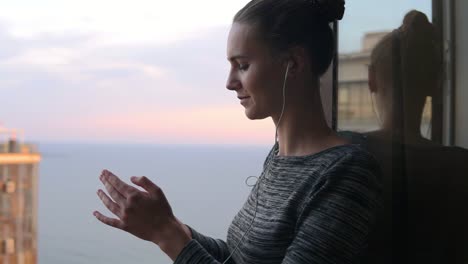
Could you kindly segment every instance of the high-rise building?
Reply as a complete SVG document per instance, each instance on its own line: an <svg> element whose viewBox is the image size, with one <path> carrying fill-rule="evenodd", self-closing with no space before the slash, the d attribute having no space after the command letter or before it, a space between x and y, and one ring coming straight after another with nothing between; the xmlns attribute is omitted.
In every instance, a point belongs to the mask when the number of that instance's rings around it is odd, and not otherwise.
<svg viewBox="0 0 468 264"><path fill-rule="evenodd" d="M35 146L23 143L21 138L17 138L19 130L7 129L0 127L0 264L37 264L37 220L38 188L38 167L41 157Z"/></svg>

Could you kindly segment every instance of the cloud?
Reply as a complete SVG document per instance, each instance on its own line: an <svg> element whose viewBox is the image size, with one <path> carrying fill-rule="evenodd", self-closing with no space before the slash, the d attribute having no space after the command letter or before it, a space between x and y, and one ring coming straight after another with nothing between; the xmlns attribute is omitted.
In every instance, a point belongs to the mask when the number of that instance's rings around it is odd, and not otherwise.
<svg viewBox="0 0 468 264"><path fill-rule="evenodd" d="M188 1L144 0L126 1L100 0L63 1L49 0L36 1L31 0L2 1L2 11L0 15L3 19L11 22L10 29L16 36L33 36L43 32L55 33L75 31L84 32L96 32L102 37L101 41L107 43L135 43L153 41L160 43L171 43L192 32L196 32L207 28L230 24L235 12L244 6L249 0L236 0L224 1L210 0Z"/></svg>
<svg viewBox="0 0 468 264"><path fill-rule="evenodd" d="M269 120L254 121L246 119L242 106L228 106L206 107L196 107L174 111L164 111L134 116L129 115L125 116L116 116L112 117L108 116L100 117L90 120L91 123L103 129L124 131L124 134L133 136L134 138L147 139L154 142L207 143L221 143L236 142L246 144L266 144L271 143L271 138L264 136L269 134L273 135L273 123Z"/></svg>
<svg viewBox="0 0 468 264"><path fill-rule="evenodd" d="M11 49L4 52L3 59L0 63L0 91L4 100L0 118L7 125L23 128L34 138L53 139L98 139L114 138L129 139L138 137L153 140L162 135L168 140L175 140L203 137L205 132L207 141L229 140L247 134L237 130L226 130L234 117L246 121L242 108L238 105L236 94L224 88L228 65L225 53L226 38L228 29L223 27L200 32L171 45L154 44L136 45L103 45L98 42L99 36L74 33L70 32L58 35L44 34L29 39L14 37L5 30L0 31L0 36L7 40ZM225 119L212 114L220 111L226 112ZM237 111L220 110L234 105ZM159 129L153 126L147 127L149 123L160 125ZM130 129L137 128L141 130L140 134ZM151 116L157 118L151 123Z"/></svg>
<svg viewBox="0 0 468 264"><path fill-rule="evenodd" d="M20 51L19 43L13 38L12 38L10 34L6 28L1 22L1 19L0 21L0 42L2 46L0 50L0 60L4 60L14 56L18 54Z"/></svg>
<svg viewBox="0 0 468 264"><path fill-rule="evenodd" d="M209 104L221 100L221 103L228 103L227 97L223 94L233 94L225 89L225 83L229 67L226 57L226 45L229 27L222 27L200 32L196 35L192 34L190 38L186 39L167 45L159 45L157 46L149 44L141 45L123 45L106 48L106 53L100 53L108 59L136 60L146 65L163 66L170 78L183 87L190 87L191 91L183 91L189 92L188 96L200 96L200 104Z"/></svg>
<svg viewBox="0 0 468 264"><path fill-rule="evenodd" d="M274 126L270 120L248 120L245 116L242 106L227 105L212 107L193 107L185 109L153 111L155 112L131 113L120 115L113 113L92 115L75 119L71 122L59 119L44 126L37 123L35 129L36 133L35 138L40 137L44 140L73 141L125 142L148 142L165 144L169 143L184 144L234 144L267 145L273 142Z"/></svg>

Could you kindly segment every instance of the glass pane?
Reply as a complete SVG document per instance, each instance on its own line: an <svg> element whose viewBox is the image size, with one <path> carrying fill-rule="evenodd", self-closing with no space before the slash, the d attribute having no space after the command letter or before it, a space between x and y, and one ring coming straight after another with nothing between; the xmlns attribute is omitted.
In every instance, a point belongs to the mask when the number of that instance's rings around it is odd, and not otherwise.
<svg viewBox="0 0 468 264"><path fill-rule="evenodd" d="M468 150L458 147L450 147L442 144L443 133L452 133L444 127L443 113L447 107L444 103L445 79L444 62L442 22L453 18L441 17L443 7L448 2L430 1L347 1L346 18L340 24L338 111L338 129L341 135L362 146L375 156L382 170L383 201L370 244L370 263L467 263L468 234L467 229L468 215L464 205L468 203L467 188L467 173Z"/></svg>

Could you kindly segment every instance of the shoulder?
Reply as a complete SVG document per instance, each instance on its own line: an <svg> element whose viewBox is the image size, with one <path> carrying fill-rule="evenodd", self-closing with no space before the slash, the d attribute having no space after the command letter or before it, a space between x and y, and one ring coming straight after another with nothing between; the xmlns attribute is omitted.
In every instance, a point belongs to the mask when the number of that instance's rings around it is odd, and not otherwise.
<svg viewBox="0 0 468 264"><path fill-rule="evenodd" d="M365 146L367 142L367 139L368 135L366 134L356 132L352 131L339 131L337 134L341 137L346 139L355 144L359 144Z"/></svg>
<svg viewBox="0 0 468 264"><path fill-rule="evenodd" d="M337 169L346 169L360 168L372 170L379 170L378 162L374 156L365 148L360 144L354 143L352 144L342 145L332 148L328 151L321 155L320 159L328 161L328 167L324 171L324 173L330 172Z"/></svg>
<svg viewBox="0 0 468 264"><path fill-rule="evenodd" d="M344 145L334 150L334 158L329 162L329 166L324 170L321 176L321 180L331 182L341 182L345 181L350 182L360 183L372 188L379 189L381 178L381 170L378 162L373 155L361 146L357 144L351 144L347 145Z"/></svg>
<svg viewBox="0 0 468 264"><path fill-rule="evenodd" d="M297 184L300 183L298 188L302 189L307 193L306 197L314 197L319 192L335 192L341 190L350 194L358 192L377 195L381 192L382 173L378 162L368 151L358 144L347 144L329 148L303 163L295 170L300 170L301 177L304 181L293 181ZM293 178L290 172L289 177Z"/></svg>
<svg viewBox="0 0 468 264"><path fill-rule="evenodd" d="M343 145L339 150L336 159L332 165L332 167L341 167L343 166L352 168L353 167L360 167L372 169L378 169L378 163L374 156L365 148L359 144L349 144L347 145Z"/></svg>
<svg viewBox="0 0 468 264"><path fill-rule="evenodd" d="M317 210L328 215L329 219L322 221L331 221L348 218L352 222L358 219L364 223L368 224L374 221L376 214L382 203L382 197L381 174L378 164L372 155L360 146L355 144L350 144L333 148L326 153L329 157L329 165L320 174L312 189L306 195L300 210L299 221L302 221L309 216L313 215Z"/></svg>

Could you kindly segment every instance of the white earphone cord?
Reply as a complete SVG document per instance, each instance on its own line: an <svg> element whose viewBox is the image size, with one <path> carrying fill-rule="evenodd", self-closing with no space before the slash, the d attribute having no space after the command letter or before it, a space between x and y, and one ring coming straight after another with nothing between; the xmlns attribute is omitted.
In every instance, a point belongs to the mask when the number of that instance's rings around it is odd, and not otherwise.
<svg viewBox="0 0 468 264"><path fill-rule="evenodd" d="M264 174L268 169L269 171L269 166L272 159L271 157L267 164L266 168L262 173L259 179L254 186L258 185L256 192L256 201L254 215L252 220L247 230L242 236L234 249L228 257L222 264L224 264L231 258L234 253L238 248L244 237L250 230L256 217L257 208L258 204L258 190L260 186L260 183L263 178ZM277 143L278 139L278 129L284 112L285 104L285 90L287 77L289 69L289 61L288 63L285 74L283 85L283 101L282 108L280 116L278 123L276 127L275 138L275 144ZM251 186L247 182L248 179L253 177L258 178L258 177L253 176L249 176L246 180L246 185Z"/></svg>

